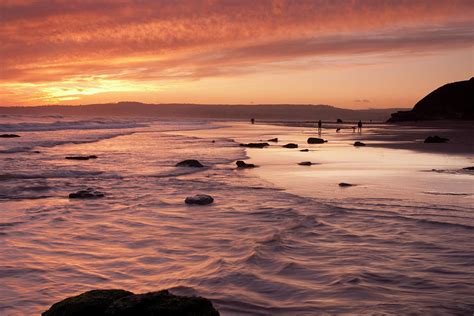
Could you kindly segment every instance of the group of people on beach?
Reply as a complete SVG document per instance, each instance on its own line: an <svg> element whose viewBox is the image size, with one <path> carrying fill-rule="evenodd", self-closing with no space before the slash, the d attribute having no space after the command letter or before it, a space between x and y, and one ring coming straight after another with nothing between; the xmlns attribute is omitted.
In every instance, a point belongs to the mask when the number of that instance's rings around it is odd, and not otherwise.
<svg viewBox="0 0 474 316"><path fill-rule="evenodd" d="M363 124L361 120L359 120L357 124L357 129L360 134L362 131ZM320 119L317 124L318 128L318 133L321 134L322 126L322 122ZM251 124L255 124L255 119L253 118L250 119ZM355 126L352 127L353 131L354 133L356 129L356 127ZM340 130L340 128L338 128L337 127L336 132L339 132ZM339 123L339 120L338 121Z"/></svg>
<svg viewBox="0 0 474 316"><path fill-rule="evenodd" d="M361 120L359 120L357 124L357 129L360 134L362 131L363 124ZM321 134L322 126L322 122L320 119L317 124L318 128L318 133ZM355 126L354 126L352 127L353 131L354 133L356 128ZM338 128L337 127L336 132L339 132L340 130L340 128Z"/></svg>

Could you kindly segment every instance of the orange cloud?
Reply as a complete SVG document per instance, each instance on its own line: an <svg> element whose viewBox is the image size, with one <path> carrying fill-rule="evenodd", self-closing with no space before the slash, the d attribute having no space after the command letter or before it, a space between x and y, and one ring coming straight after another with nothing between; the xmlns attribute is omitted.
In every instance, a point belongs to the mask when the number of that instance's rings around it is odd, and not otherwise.
<svg viewBox="0 0 474 316"><path fill-rule="evenodd" d="M67 97L79 97L83 94L124 89L135 90L141 85L146 89L157 81L185 80L219 76L227 77L287 67L288 71L293 71L297 64L312 67L324 67L329 57L333 65L341 56L378 54L379 61L384 56L400 55L472 47L474 40L474 6L470 0L436 1L386 1L264 0L260 1L246 0L133 1L121 0L36 0L8 1L0 0L0 85L2 102L5 96L21 96L17 100L24 100L28 89L34 90L35 102L56 100L60 102ZM53 87L77 90L62 97ZM91 83L101 86L97 91L90 87Z"/></svg>

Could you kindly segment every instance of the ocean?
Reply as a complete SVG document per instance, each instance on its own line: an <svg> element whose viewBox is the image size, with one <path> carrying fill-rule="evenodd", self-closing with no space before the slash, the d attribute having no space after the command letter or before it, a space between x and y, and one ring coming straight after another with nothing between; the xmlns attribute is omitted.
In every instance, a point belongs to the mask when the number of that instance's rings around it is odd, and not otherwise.
<svg viewBox="0 0 474 316"><path fill-rule="evenodd" d="M307 145L306 138L319 136L312 127L249 123L240 121L123 119L51 116L37 117L3 115L0 119L0 133L16 133L20 138L0 138L0 315L38 315L55 302L91 289L120 288L138 293L167 289L176 294L203 296L210 299L222 315L381 315L471 315L474 311L474 250L473 171L464 169L474 164L474 154L446 154L391 148L369 137L388 130L385 124L375 124L360 135L349 129L336 133L333 129L323 130L321 137L328 140L327 144ZM104 198L89 200L68 199L68 194L91 187L105 194ZM200 193L212 195L216 202L206 206L189 206L184 203L185 197ZM264 141L277 136L279 141L264 149L240 147L239 143ZM206 167L198 169L174 166L184 159L197 159ZM258 165L255 169L237 170L235 160L243 160ZM65 160L65 156L96 155L97 159L79 161ZM351 145L355 139L365 139L366 147L356 148ZM280 146L289 142L298 143L299 149L288 149ZM298 166L301 161L312 161L312 166ZM340 182L352 183L353 187L339 187ZM397 134L396 127L390 126L391 133Z"/></svg>

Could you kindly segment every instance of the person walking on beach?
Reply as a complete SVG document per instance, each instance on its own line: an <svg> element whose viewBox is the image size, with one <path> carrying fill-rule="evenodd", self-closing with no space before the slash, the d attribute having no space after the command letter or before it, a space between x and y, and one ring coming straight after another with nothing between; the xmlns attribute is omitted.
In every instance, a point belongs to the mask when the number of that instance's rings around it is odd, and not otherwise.
<svg viewBox="0 0 474 316"><path fill-rule="evenodd" d="M357 125L358 127L358 132L361 133L362 131L362 127L363 125L361 120L360 119Z"/></svg>
<svg viewBox="0 0 474 316"><path fill-rule="evenodd" d="M318 122L318 133L321 134L322 122L320 119Z"/></svg>
<svg viewBox="0 0 474 316"><path fill-rule="evenodd" d="M251 124L254 124L255 123L255 119L253 118L251 118L250 122L251 120Z"/></svg>

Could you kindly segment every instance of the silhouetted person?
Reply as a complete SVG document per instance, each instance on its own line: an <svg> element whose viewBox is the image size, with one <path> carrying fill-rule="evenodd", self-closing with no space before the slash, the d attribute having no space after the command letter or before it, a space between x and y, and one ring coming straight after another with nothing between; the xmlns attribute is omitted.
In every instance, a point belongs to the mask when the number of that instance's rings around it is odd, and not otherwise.
<svg viewBox="0 0 474 316"><path fill-rule="evenodd" d="M363 125L361 120L360 119L357 125L359 133L360 131L361 133L362 129Z"/></svg>
<svg viewBox="0 0 474 316"><path fill-rule="evenodd" d="M318 133L321 134L322 122L320 119L318 122Z"/></svg>
<svg viewBox="0 0 474 316"><path fill-rule="evenodd" d="M255 119L253 118L251 118L250 122L251 120L251 124L254 124L255 123Z"/></svg>

